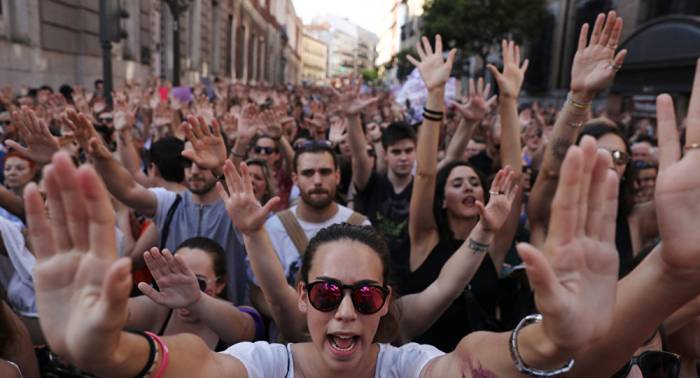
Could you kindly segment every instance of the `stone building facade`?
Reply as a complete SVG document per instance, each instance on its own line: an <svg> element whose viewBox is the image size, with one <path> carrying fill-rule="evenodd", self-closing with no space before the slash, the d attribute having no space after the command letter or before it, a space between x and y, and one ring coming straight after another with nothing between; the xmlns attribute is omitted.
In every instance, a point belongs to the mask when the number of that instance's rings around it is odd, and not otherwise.
<svg viewBox="0 0 700 378"><path fill-rule="evenodd" d="M302 37L302 63L303 67L302 78L303 81L315 84L322 84L326 82L328 48L326 44L319 40L305 33Z"/></svg>
<svg viewBox="0 0 700 378"><path fill-rule="evenodd" d="M301 71L300 47L301 20L297 17L291 0L191 0L189 8L180 18L181 33L180 38L181 79L183 83L192 83L204 77L220 77L246 83L266 83L276 85L299 82ZM102 77L102 53L99 38L99 0L0 0L0 85L36 87L45 84L55 87L65 83L91 86L94 80ZM122 26L129 36L112 47L113 77L117 86L125 80L140 80L150 76L156 76L173 79L173 19L168 6L161 0L122 0L122 6L129 12L129 17L122 21Z"/></svg>

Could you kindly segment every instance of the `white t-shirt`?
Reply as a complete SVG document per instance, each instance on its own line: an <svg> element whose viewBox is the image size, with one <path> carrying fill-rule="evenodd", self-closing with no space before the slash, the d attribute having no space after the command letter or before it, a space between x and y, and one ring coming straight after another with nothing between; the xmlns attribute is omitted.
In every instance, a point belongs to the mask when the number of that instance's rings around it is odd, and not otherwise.
<svg viewBox="0 0 700 378"><path fill-rule="evenodd" d="M244 342L233 345L221 353L230 355L240 360L246 368L249 378L294 378L294 364L292 352L292 344L273 344L260 341L255 343ZM415 343L411 343L398 347L388 344L378 344L380 348L374 378L418 378L428 362L437 357L444 355L445 353L430 345L423 345Z"/></svg>
<svg viewBox="0 0 700 378"><path fill-rule="evenodd" d="M287 280L293 284L296 272L300 269L301 257L291 238L287 233L283 225L278 216L273 216L267 220L264 226L268 234L274 248L284 269ZM296 217L308 240L312 239L320 230L334 224L346 222L353 213L353 210L338 204L338 211L333 217L326 221L321 223L312 223L304 221ZM289 210L296 216L297 206L293 206ZM362 225L372 225L367 218ZM253 279L253 282L258 282Z"/></svg>

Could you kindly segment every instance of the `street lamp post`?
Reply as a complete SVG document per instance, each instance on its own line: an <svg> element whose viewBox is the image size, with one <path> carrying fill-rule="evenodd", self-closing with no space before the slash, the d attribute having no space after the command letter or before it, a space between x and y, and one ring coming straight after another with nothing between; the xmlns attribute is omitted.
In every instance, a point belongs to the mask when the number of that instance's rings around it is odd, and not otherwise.
<svg viewBox="0 0 700 378"><path fill-rule="evenodd" d="M173 86L180 86L180 65L181 61L180 56L180 27L179 23L180 15L187 10L192 0L165 0L165 2L168 6L173 17Z"/></svg>

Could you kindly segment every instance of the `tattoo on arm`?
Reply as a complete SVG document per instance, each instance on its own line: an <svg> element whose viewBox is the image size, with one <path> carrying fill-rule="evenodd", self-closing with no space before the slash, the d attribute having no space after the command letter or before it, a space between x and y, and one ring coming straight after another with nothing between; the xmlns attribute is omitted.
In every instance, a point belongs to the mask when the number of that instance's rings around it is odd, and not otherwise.
<svg viewBox="0 0 700 378"><path fill-rule="evenodd" d="M566 139L562 138L556 138L552 143L552 154L558 161L562 161L566 155L568 148L571 146L572 142Z"/></svg>

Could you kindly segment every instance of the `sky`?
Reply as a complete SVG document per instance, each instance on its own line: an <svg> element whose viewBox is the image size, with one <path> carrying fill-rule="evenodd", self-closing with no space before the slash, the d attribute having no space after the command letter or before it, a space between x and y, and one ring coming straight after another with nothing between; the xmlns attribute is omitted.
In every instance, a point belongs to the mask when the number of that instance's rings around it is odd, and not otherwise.
<svg viewBox="0 0 700 378"><path fill-rule="evenodd" d="M379 37L381 30L381 22L385 12L388 13L387 4L390 0L292 0L297 14L301 18L305 24L310 23L315 15L331 14L347 18L352 22L374 33Z"/></svg>

